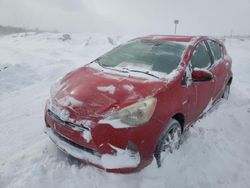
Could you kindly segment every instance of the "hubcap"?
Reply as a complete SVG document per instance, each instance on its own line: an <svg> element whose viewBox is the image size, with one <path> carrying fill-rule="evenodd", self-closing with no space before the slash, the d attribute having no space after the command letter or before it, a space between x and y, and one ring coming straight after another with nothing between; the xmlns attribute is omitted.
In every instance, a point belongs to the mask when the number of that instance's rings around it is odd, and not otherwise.
<svg viewBox="0 0 250 188"><path fill-rule="evenodd" d="M162 145L160 157L161 164L163 162L166 157L169 153L173 153L173 151L179 149L179 148L181 141L181 129L178 127L176 127L169 131L169 132L166 136Z"/></svg>

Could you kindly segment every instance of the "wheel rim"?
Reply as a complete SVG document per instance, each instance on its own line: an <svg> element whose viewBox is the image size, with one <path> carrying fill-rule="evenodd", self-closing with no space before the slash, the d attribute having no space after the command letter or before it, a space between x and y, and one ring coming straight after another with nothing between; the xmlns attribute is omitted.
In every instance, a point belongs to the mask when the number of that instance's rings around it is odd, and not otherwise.
<svg viewBox="0 0 250 188"><path fill-rule="evenodd" d="M166 156L172 153L174 152L172 151L179 149L181 141L181 129L178 127L174 127L174 128L170 130L163 141L163 143L161 149L160 159L161 163L165 160Z"/></svg>

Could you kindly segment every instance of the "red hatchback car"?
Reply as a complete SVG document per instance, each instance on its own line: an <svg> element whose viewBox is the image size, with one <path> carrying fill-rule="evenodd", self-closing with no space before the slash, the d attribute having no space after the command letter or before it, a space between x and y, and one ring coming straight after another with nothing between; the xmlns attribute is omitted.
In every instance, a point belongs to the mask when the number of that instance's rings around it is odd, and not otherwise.
<svg viewBox="0 0 250 188"><path fill-rule="evenodd" d="M64 152L84 162L106 170L110 172L128 173L138 171L150 163L155 156L159 168L165 157L175 149L178 149L181 142L181 133L198 119L215 103L222 98L228 98L232 80L231 59L228 55L225 46L220 41L209 37L177 36L159 36L155 35L138 38L119 46L92 62L69 73L51 87L51 97L47 102L45 112L46 132L53 142Z"/></svg>

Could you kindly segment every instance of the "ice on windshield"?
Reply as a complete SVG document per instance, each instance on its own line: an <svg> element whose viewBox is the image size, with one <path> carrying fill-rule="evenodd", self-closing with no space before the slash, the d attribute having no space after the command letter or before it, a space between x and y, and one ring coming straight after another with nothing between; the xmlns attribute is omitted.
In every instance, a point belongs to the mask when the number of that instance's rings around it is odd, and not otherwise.
<svg viewBox="0 0 250 188"><path fill-rule="evenodd" d="M164 41L156 40L136 40L127 43L116 48L112 50L100 58L99 61L100 65L107 67L123 68L142 71L152 71L161 72L166 74L170 73L177 68L181 60L185 47L184 45L177 42Z"/></svg>

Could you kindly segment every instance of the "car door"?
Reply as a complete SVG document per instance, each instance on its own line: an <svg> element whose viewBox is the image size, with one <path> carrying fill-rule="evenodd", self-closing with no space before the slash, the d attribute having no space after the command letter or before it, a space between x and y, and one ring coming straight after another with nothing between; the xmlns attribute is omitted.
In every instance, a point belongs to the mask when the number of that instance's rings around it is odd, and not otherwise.
<svg viewBox="0 0 250 188"><path fill-rule="evenodd" d="M215 79L213 78L212 80L208 81L193 81L191 76L194 69L203 69L211 72L210 70L212 66L212 58L207 45L204 41L202 41L197 44L194 51L193 52L189 61L189 64L187 72L189 72L189 76L188 81L189 79L188 89L188 93L189 97L188 102L189 102L188 109L189 107L188 114L189 118L188 118L190 122L196 120L204 111L207 107L212 101L212 97L214 92L215 86Z"/></svg>
<svg viewBox="0 0 250 188"><path fill-rule="evenodd" d="M211 51L213 58L213 64L211 68L211 72L212 72L216 80L215 87L214 96L214 100L216 100L221 97L221 96L223 92L224 86L227 79L227 66L223 56L223 48L220 44L215 41L211 40L207 40L207 42Z"/></svg>

